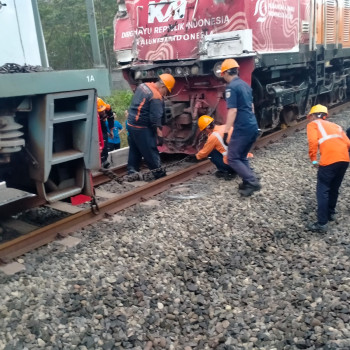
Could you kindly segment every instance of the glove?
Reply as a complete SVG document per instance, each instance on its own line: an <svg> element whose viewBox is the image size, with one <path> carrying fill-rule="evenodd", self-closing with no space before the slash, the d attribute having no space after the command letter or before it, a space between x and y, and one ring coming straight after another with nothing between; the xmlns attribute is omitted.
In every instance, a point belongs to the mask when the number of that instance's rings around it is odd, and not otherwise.
<svg viewBox="0 0 350 350"><path fill-rule="evenodd" d="M163 146L164 142L164 141L163 137L158 136L157 139L157 145L159 146Z"/></svg>
<svg viewBox="0 0 350 350"><path fill-rule="evenodd" d="M189 154L191 155L187 155L187 161L191 163L195 163L199 161L197 158L195 154Z"/></svg>
<svg viewBox="0 0 350 350"><path fill-rule="evenodd" d="M319 163L319 162L315 160L316 161L312 161L312 165L315 167L318 167Z"/></svg>
<svg viewBox="0 0 350 350"><path fill-rule="evenodd" d="M227 147L228 145L227 141L228 135L228 133L224 133L223 138L224 143Z"/></svg>

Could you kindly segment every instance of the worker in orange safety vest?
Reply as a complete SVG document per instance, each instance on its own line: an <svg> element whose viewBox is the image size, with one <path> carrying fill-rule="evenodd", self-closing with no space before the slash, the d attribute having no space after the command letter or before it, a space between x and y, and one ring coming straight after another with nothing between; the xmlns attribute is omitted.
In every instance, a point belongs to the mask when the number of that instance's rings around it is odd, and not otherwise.
<svg viewBox="0 0 350 350"><path fill-rule="evenodd" d="M318 206L317 213L317 222L309 225L308 229L312 231L326 232L328 228L328 221L335 221L335 210L337 202L339 190L344 176L349 164L349 155L350 141L341 127L334 123L327 121L328 111L327 107L319 104L312 107L308 116L309 122L307 126L307 135L309 147L309 156L313 166L318 167L317 180L317 202ZM320 155L320 161L317 160L317 153L319 149Z"/></svg>
<svg viewBox="0 0 350 350"><path fill-rule="evenodd" d="M223 178L226 180L231 180L236 176L236 172L228 165L227 154L227 147L224 142L223 137L225 130L225 125L215 125L213 118L207 115L202 115L198 120L198 126L200 130L205 132L208 136L208 138L202 149L195 155L197 160L201 160L205 158L209 157L213 164L217 167L217 171L215 172L215 176L219 178ZM228 139L229 141L233 131L232 126L228 133Z"/></svg>

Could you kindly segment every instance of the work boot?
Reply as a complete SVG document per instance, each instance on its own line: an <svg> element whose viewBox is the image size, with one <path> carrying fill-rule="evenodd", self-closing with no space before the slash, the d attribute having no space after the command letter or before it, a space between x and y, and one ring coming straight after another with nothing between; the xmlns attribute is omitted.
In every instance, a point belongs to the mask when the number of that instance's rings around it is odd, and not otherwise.
<svg viewBox="0 0 350 350"><path fill-rule="evenodd" d="M218 170L213 174L218 178L224 178L225 174L223 171L219 170Z"/></svg>
<svg viewBox="0 0 350 350"><path fill-rule="evenodd" d="M104 169L108 169L110 166L110 162L109 162L106 160L107 161L103 162L102 166Z"/></svg>
<svg viewBox="0 0 350 350"><path fill-rule="evenodd" d="M332 221L330 222L336 221L336 213L331 213L330 215L329 213L328 221Z"/></svg>
<svg viewBox="0 0 350 350"><path fill-rule="evenodd" d="M227 171L217 170L214 175L218 178L223 178L227 181L231 180L235 178L237 174L235 172L231 172Z"/></svg>
<svg viewBox="0 0 350 350"><path fill-rule="evenodd" d="M243 197L247 197L252 195L255 191L259 191L261 188L261 186L259 182L255 182L257 183L246 183L244 186L244 188L239 190L239 192Z"/></svg>
<svg viewBox="0 0 350 350"><path fill-rule="evenodd" d="M238 188L241 190L246 189L246 187L248 183L245 181L243 181L243 182L239 184Z"/></svg>
<svg viewBox="0 0 350 350"><path fill-rule="evenodd" d="M153 172L153 175L155 179L158 179L166 176L166 171L164 170L161 170Z"/></svg>
<svg viewBox="0 0 350 350"><path fill-rule="evenodd" d="M309 224L307 227L308 230L310 231L323 233L327 232L328 228L328 225L326 224L322 225L317 222L315 223Z"/></svg>

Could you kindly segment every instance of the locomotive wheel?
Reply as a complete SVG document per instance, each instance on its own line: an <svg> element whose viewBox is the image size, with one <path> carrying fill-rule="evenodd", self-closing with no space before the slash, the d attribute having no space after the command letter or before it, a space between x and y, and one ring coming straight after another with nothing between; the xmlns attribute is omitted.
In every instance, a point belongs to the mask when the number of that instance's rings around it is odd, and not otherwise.
<svg viewBox="0 0 350 350"><path fill-rule="evenodd" d="M295 125L297 117L297 115L294 110L295 109L287 109L289 110L284 109L283 110L281 113L281 119L282 123L287 124L285 125L290 126Z"/></svg>
<svg viewBox="0 0 350 350"><path fill-rule="evenodd" d="M345 89L343 87L339 87L338 94L338 100L339 102L343 102L345 98Z"/></svg>

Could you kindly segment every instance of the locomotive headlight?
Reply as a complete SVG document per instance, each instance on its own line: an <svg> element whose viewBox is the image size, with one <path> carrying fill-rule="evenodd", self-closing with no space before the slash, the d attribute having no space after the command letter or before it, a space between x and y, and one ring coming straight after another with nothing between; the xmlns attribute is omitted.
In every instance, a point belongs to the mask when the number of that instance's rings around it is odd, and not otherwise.
<svg viewBox="0 0 350 350"><path fill-rule="evenodd" d="M142 78L147 78L148 72L146 71L142 71Z"/></svg>
<svg viewBox="0 0 350 350"><path fill-rule="evenodd" d="M166 67L168 68L165 68L164 72L168 74L172 74L172 69L170 67Z"/></svg>
<svg viewBox="0 0 350 350"><path fill-rule="evenodd" d="M176 67L175 70L175 75L182 76L183 74L183 68L179 67Z"/></svg>
<svg viewBox="0 0 350 350"><path fill-rule="evenodd" d="M197 65L193 65L191 68L191 74L194 75L198 75L199 71L199 67Z"/></svg>
<svg viewBox="0 0 350 350"><path fill-rule="evenodd" d="M214 75L218 78L221 78L221 69L222 61L221 63L220 61L216 63L213 68Z"/></svg>
<svg viewBox="0 0 350 350"><path fill-rule="evenodd" d="M164 70L162 68L158 68L160 69L157 69L157 74L158 76L164 73Z"/></svg>
<svg viewBox="0 0 350 350"><path fill-rule="evenodd" d="M140 79L142 74L141 71L136 71L134 75L135 80L136 80Z"/></svg>
<svg viewBox="0 0 350 350"><path fill-rule="evenodd" d="M183 71L184 76L189 76L190 75L190 71L189 67L185 67L184 66Z"/></svg>
<svg viewBox="0 0 350 350"><path fill-rule="evenodd" d="M153 78L155 76L155 72L153 70L149 70L151 71L148 71L148 77Z"/></svg>

